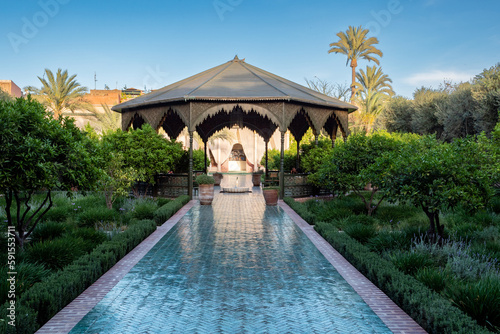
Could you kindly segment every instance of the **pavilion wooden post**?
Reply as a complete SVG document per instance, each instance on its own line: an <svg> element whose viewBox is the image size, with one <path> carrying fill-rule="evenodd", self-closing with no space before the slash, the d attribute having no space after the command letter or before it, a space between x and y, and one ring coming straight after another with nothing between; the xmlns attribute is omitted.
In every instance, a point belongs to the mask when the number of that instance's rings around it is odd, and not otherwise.
<svg viewBox="0 0 500 334"><path fill-rule="evenodd" d="M189 131L189 161L188 182L188 195L192 200L193 196L193 131Z"/></svg>
<svg viewBox="0 0 500 334"><path fill-rule="evenodd" d="M207 167L207 145L208 141L204 141L204 172L208 174Z"/></svg>
<svg viewBox="0 0 500 334"><path fill-rule="evenodd" d="M296 163L296 170L298 171L300 167L300 141L297 141L297 146Z"/></svg>
<svg viewBox="0 0 500 334"><path fill-rule="evenodd" d="M281 133L281 140L280 159L280 168L279 181L280 191L279 198L283 200L284 194L284 153L285 131L280 131Z"/></svg>
<svg viewBox="0 0 500 334"><path fill-rule="evenodd" d="M265 143L265 171L266 179L268 179L268 140L266 140Z"/></svg>
<svg viewBox="0 0 500 334"><path fill-rule="evenodd" d="M319 136L318 134L315 134L315 146L318 147L319 141L318 142Z"/></svg>

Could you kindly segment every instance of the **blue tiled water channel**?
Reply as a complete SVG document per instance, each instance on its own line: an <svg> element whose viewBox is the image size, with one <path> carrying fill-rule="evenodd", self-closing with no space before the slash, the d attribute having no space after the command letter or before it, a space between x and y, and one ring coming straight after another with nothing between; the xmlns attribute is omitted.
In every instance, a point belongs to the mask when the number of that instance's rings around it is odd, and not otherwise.
<svg viewBox="0 0 500 334"><path fill-rule="evenodd" d="M390 333L390 331L338 273L287 215L278 207L266 207L261 195L251 194L218 194L212 206L194 206L106 296L103 300L74 327L71 333L356 333Z"/></svg>

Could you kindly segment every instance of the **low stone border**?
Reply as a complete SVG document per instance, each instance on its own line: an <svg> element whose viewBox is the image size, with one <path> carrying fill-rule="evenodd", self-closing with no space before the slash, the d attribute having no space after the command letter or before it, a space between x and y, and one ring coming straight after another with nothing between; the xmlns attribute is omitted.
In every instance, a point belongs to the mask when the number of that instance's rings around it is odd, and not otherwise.
<svg viewBox="0 0 500 334"><path fill-rule="evenodd" d="M281 199L278 204L285 212L306 235L311 241L340 274L354 289L393 333L409 334L410 333L426 333L426 331L400 308L386 295L377 287L356 269L339 253L325 240L304 220Z"/></svg>
<svg viewBox="0 0 500 334"><path fill-rule="evenodd" d="M104 297L151 249L194 205L199 201L191 200L154 232L137 246L74 300L52 318L35 333L40 334L58 334L67 333L96 305L101 301Z"/></svg>

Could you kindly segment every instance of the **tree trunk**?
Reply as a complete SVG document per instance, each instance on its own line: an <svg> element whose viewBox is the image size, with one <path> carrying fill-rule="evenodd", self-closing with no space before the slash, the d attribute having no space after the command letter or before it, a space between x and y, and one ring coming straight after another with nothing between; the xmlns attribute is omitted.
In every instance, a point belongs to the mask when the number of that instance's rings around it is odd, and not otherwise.
<svg viewBox="0 0 500 334"><path fill-rule="evenodd" d="M430 211L427 207L422 207L424 211L428 218L429 218L430 226L427 232L432 243L441 243L444 238L444 225L441 225L439 219L439 210L434 211Z"/></svg>
<svg viewBox="0 0 500 334"><path fill-rule="evenodd" d="M355 92L356 72L357 62L357 58L356 60L355 58L351 60L351 65L350 65L352 69L352 78L351 91L351 95L350 102L352 103L354 98Z"/></svg>

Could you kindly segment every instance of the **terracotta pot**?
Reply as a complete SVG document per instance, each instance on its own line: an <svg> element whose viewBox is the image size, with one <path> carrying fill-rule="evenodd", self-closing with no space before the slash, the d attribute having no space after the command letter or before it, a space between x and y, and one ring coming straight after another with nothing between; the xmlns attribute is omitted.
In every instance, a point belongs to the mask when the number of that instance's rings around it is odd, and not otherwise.
<svg viewBox="0 0 500 334"><path fill-rule="evenodd" d="M261 175L263 174L253 174L252 177L253 186L260 186L261 180Z"/></svg>
<svg viewBox="0 0 500 334"><path fill-rule="evenodd" d="M214 173L213 176L215 183L214 181L214 185L219 186L220 186L221 181L223 177L224 176L220 173Z"/></svg>
<svg viewBox="0 0 500 334"><path fill-rule="evenodd" d="M264 187L263 191L263 195L265 199L266 203L266 205L272 206L276 206L278 201L278 190L276 189L265 189Z"/></svg>
<svg viewBox="0 0 500 334"><path fill-rule="evenodd" d="M203 205L211 205L213 200L214 194L214 185L212 184L200 184L199 187L199 196L200 204Z"/></svg>

